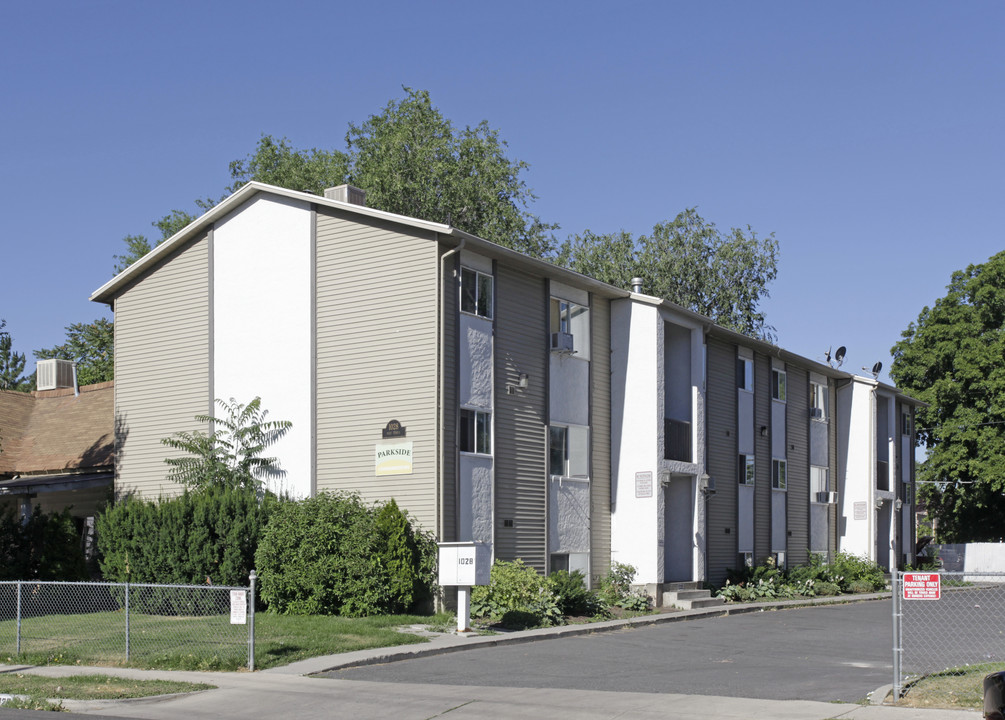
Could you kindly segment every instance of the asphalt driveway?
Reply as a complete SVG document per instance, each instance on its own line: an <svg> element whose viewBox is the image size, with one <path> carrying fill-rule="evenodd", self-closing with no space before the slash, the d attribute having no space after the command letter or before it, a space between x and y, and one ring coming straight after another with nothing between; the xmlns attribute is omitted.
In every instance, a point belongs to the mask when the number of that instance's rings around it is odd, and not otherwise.
<svg viewBox="0 0 1005 720"><path fill-rule="evenodd" d="M797 699L860 702L868 693L892 681L892 635L891 602L886 600L780 610L644 627L517 645L482 649L331 672L323 677L364 681L525 688L547 688L727 696L782 700Z"/></svg>

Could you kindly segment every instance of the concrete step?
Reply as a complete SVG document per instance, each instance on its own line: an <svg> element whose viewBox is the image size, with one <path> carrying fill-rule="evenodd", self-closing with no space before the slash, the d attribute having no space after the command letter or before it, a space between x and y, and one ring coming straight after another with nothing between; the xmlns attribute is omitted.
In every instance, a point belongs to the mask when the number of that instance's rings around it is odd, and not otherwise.
<svg viewBox="0 0 1005 720"><path fill-rule="evenodd" d="M706 598L683 601L679 605L684 609L690 609L712 607L723 605L726 601L722 598L718 597L706 597Z"/></svg>
<svg viewBox="0 0 1005 720"><path fill-rule="evenodd" d="M725 602L722 598L717 597L713 598L709 590L688 589L686 590L664 592L662 596L662 606L667 607L671 606L683 609L688 609L710 607L721 605Z"/></svg>

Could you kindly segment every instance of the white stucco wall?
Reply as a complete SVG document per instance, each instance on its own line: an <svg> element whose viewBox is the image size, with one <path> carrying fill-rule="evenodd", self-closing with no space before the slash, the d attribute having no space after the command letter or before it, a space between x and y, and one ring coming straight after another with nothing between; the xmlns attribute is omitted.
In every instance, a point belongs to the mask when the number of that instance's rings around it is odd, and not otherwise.
<svg viewBox="0 0 1005 720"><path fill-rule="evenodd" d="M461 406L488 410L492 408L493 369L492 322L486 319L461 313L459 317L460 346L459 357L459 402Z"/></svg>
<svg viewBox="0 0 1005 720"><path fill-rule="evenodd" d="M552 478L549 482L549 553L588 553L590 549L589 519L590 515L590 481L571 478Z"/></svg>
<svg viewBox="0 0 1005 720"><path fill-rule="evenodd" d="M661 572L662 554L656 551L662 542L659 499L662 495L658 467L658 429L662 424L658 393L653 391L661 385L657 360L661 357L657 337L660 319L657 307L648 303L626 299L611 302L612 364L612 561L633 564L637 569L636 584L656 583ZM651 497L636 498L636 475L645 472L651 479Z"/></svg>
<svg viewBox="0 0 1005 720"><path fill-rule="evenodd" d="M551 353L549 362L550 420L555 423L583 425L589 425L589 361L572 356Z"/></svg>
<svg viewBox="0 0 1005 720"><path fill-rule="evenodd" d="M489 457L461 454L459 458L459 467L460 473L458 533L459 541L471 541L489 544L493 543L493 459Z"/></svg>
<svg viewBox="0 0 1005 720"><path fill-rule="evenodd" d="M312 437L314 433L312 411L312 265L311 214L308 204L274 197L258 197L228 217L214 228L212 276L213 309L212 322L213 393L216 398L246 403L259 395L270 420L291 420L293 429L267 453L278 458L287 475L269 486L285 490L298 497L309 496L312 486Z"/></svg>

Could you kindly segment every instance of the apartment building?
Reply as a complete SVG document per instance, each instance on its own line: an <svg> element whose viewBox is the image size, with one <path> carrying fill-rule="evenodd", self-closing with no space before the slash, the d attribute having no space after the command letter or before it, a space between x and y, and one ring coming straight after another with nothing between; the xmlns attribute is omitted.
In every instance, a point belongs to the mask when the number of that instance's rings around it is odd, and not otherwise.
<svg viewBox="0 0 1005 720"><path fill-rule="evenodd" d="M252 182L94 292L92 300L110 305L115 313L116 491L154 498L176 494L163 460L173 452L159 441L177 432L205 430L193 417L213 413L216 398L245 402L260 396L272 419L291 420L292 430L272 449L287 474L274 488L301 497L329 490L352 491L371 501L393 498L440 541L473 540L491 544L495 559L521 559L542 572L570 568L597 579L614 560L637 566L639 583L652 588L676 580L721 584L728 570L772 556L781 564L805 563L810 552L829 554L860 541L840 499L861 476L848 470L864 443L857 403L847 422L835 410L861 379L717 326L708 319L636 289L617 288L439 224L367 208L363 191L345 185L318 196ZM902 510L877 489L892 514L868 527L890 526L898 559L908 541ZM885 385L878 394L888 400L887 418L911 402Z"/></svg>

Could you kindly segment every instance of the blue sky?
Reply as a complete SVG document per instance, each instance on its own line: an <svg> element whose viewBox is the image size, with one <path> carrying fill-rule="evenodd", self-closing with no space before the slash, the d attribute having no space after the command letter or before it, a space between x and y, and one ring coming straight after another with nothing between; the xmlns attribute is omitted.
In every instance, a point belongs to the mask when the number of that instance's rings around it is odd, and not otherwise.
<svg viewBox="0 0 1005 720"><path fill-rule="evenodd" d="M1003 250L1005 141L1005 4L998 2L773 2L382 3L173 1L9 2L0 5L0 128L5 144L0 170L0 313L21 352L61 343L65 326L109 314L86 298L107 280L126 234L158 234L149 224L175 208L193 211L196 197L219 196L229 182L228 163L250 153L262 133L289 138L295 147L343 148L347 122L362 122L409 86L428 90L443 114L460 127L486 120L509 142L510 157L530 163L525 179L540 198L531 210L561 227L559 237L583 231L643 233L690 205L722 228L752 226L761 236L773 232L780 244L779 275L764 306L783 347L819 361L829 346L847 345L846 371L890 362L889 349L922 308L942 295L952 272Z"/></svg>

